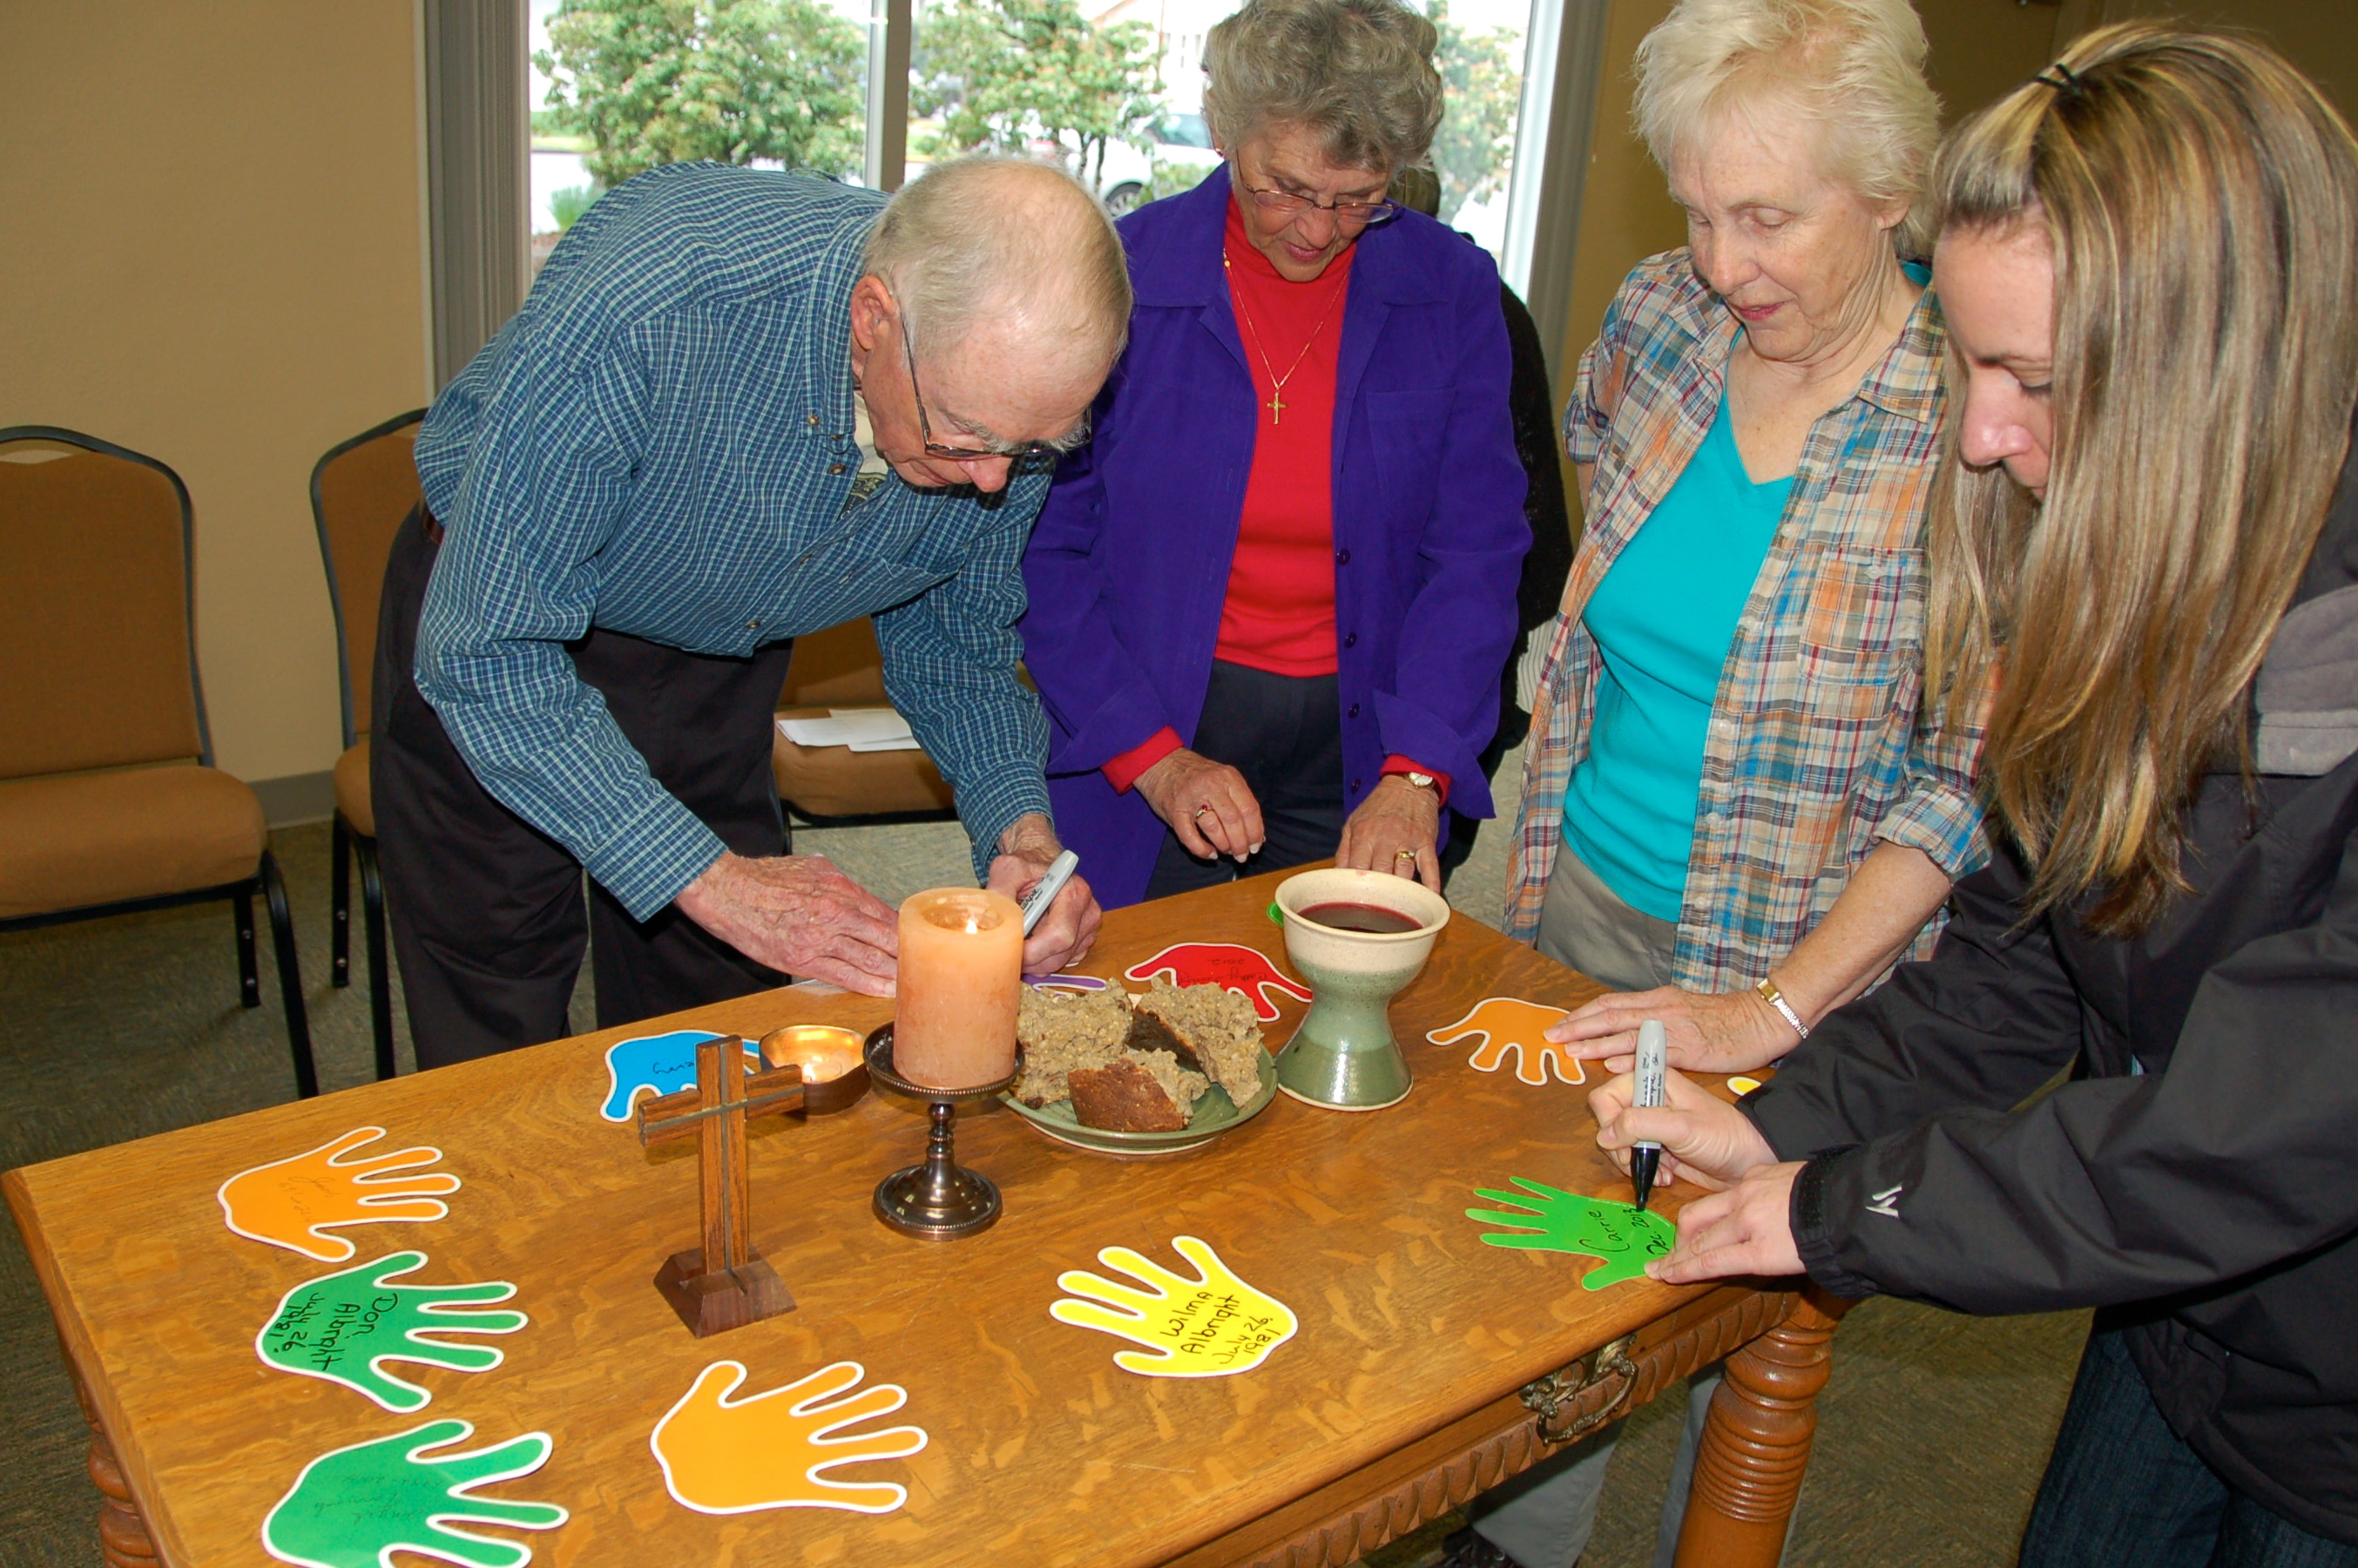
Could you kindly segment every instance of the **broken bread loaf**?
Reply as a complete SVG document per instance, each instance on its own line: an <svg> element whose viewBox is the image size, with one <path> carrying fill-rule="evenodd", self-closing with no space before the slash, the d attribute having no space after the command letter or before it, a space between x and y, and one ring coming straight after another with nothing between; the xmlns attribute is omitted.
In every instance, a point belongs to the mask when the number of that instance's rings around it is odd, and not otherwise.
<svg viewBox="0 0 2358 1568"><path fill-rule="evenodd" d="M1022 1053L1021 1072L1012 1091L1016 1098L1035 1108L1067 1099L1079 1124L1103 1130L1174 1131L1187 1128L1196 1102L1216 1081L1239 1107L1259 1095L1263 1045L1253 1007L1245 998L1211 985L1181 988L1159 980L1145 996L1131 998L1118 990L1076 994L1051 988L1025 988L1019 1006L1018 1035Z"/></svg>
<svg viewBox="0 0 2358 1568"><path fill-rule="evenodd" d="M1011 1090L1017 1099L1034 1108L1069 1098L1068 1075L1076 1068L1103 1067L1122 1057L1132 1018L1121 992L1112 990L1082 994L1026 985L1020 998L1016 1033L1022 1052L1021 1073Z"/></svg>
<svg viewBox="0 0 2358 1568"><path fill-rule="evenodd" d="M1076 1120L1091 1129L1129 1131L1180 1131L1189 1127L1195 1102L1210 1086L1204 1075L1180 1068L1172 1052L1128 1051L1104 1066L1076 1068L1068 1072L1068 1087Z"/></svg>
<svg viewBox="0 0 2358 1568"><path fill-rule="evenodd" d="M1131 999L1137 1020L1127 1040L1133 1049L1162 1047L1172 1051L1181 1065L1199 1070L1224 1089L1237 1105L1243 1106L1260 1090L1260 1065L1265 1050L1254 1004L1243 995L1209 983L1181 988L1159 978L1146 993Z"/></svg>

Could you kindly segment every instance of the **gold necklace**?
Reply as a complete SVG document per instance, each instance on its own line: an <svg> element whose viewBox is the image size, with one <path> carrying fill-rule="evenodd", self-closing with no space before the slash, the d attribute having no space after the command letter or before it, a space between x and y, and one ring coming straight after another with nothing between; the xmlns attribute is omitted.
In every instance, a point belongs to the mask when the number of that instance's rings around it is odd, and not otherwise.
<svg viewBox="0 0 2358 1568"><path fill-rule="evenodd" d="M1277 374L1257 328L1232 287L1232 300L1272 382L1272 396L1268 405L1272 416L1272 427L1281 424L1282 408L1282 394L1285 386L1300 368L1343 294L1341 287L1333 289L1326 308L1295 359L1282 376ZM1232 273L1229 255L1224 244L1222 256L1224 275Z"/></svg>

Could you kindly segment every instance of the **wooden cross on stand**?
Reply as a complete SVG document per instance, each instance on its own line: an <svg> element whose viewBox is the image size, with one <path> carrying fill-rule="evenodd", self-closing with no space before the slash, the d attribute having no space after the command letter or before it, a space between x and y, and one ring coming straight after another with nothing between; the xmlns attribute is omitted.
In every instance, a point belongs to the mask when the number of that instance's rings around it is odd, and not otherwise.
<svg viewBox="0 0 2358 1568"><path fill-rule="evenodd" d="M794 1310L794 1300L775 1271L755 1252L750 1243L746 1118L801 1109L805 1092L799 1065L788 1065L747 1075L743 1070L744 1041L728 1034L697 1044L697 1087L640 1102L636 1115L642 1144L651 1148L695 1138L700 1141L701 1247L673 1253L655 1275L654 1284L694 1335L700 1338Z"/></svg>

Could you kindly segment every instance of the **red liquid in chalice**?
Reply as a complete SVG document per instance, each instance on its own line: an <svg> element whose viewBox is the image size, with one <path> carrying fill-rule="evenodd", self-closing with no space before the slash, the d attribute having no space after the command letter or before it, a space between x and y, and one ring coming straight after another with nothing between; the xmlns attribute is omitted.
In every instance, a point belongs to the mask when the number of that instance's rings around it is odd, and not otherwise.
<svg viewBox="0 0 2358 1568"><path fill-rule="evenodd" d="M1298 912L1301 917L1314 924L1339 930L1372 934L1401 934L1419 930L1424 923L1397 910L1383 906L1353 902L1331 902L1309 906Z"/></svg>

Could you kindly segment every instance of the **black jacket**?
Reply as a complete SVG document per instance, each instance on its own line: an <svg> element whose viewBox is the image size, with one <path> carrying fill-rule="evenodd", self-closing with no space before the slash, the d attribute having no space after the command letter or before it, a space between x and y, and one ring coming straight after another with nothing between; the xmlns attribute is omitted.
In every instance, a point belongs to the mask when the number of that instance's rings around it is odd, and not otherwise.
<svg viewBox="0 0 2358 1568"><path fill-rule="evenodd" d="M2340 495L2255 688L2256 799L2233 763L2207 779L2191 811L2186 893L2136 940L2096 937L2068 910L2016 929L2027 872L2006 848L1953 891L1953 917L1935 955L1825 1022L1743 1106L1782 1159L1808 1158L1790 1211L1801 1257L1815 1280L1840 1294L1892 1293L1979 1314L2107 1307L2170 1423L2227 1482L2309 1530L2358 1544L2358 478L2346 467ZM2068 1064L2074 1079L2030 1106L2015 1108Z"/></svg>

